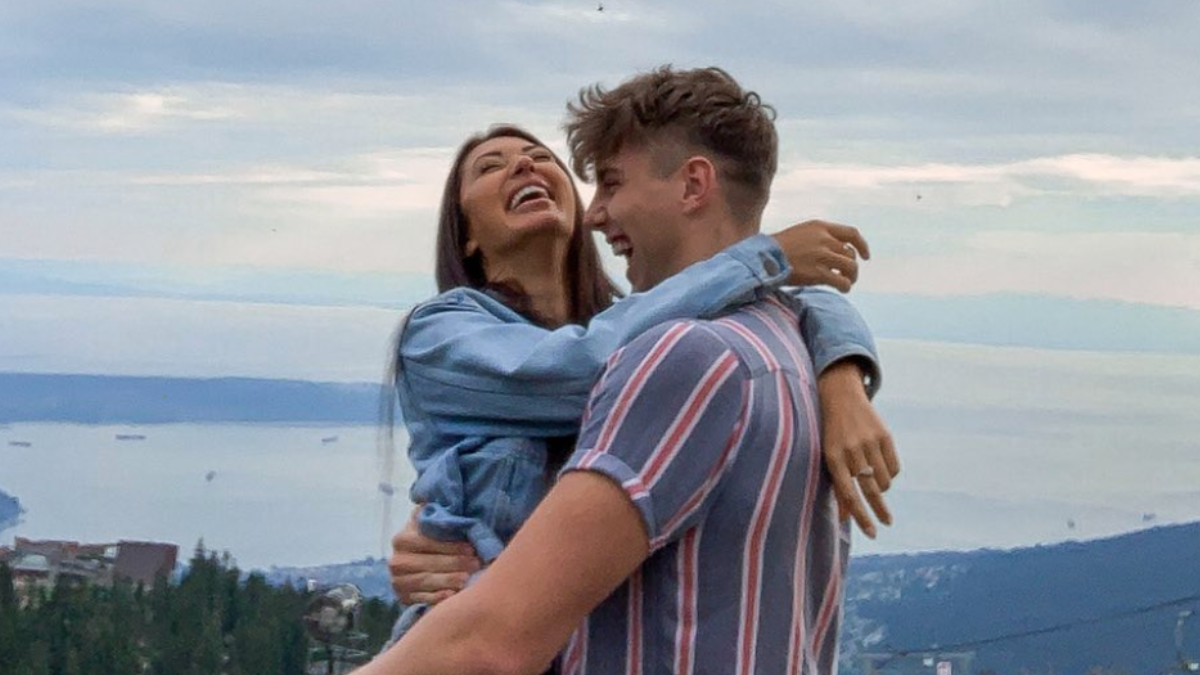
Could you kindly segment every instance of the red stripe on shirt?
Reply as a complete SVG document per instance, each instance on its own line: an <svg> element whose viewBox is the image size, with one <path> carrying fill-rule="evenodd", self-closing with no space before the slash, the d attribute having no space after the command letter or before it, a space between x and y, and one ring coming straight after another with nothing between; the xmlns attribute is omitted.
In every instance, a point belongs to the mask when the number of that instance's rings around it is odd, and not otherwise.
<svg viewBox="0 0 1200 675"><path fill-rule="evenodd" d="M821 613L817 615L817 623L816 628L812 629L812 644L811 648L816 654L817 663L821 663L821 645L824 640L824 635L833 621L833 616L839 605L838 600L839 590L841 586L841 546L835 549L833 561L833 571L829 573L829 583L826 587L826 595L821 606Z"/></svg>
<svg viewBox="0 0 1200 675"><path fill-rule="evenodd" d="M650 488L654 486L683 446L709 404L719 389L735 371L739 363L735 355L727 350L708 370L694 389L657 447L649 457L642 472L643 483Z"/></svg>
<svg viewBox="0 0 1200 675"><path fill-rule="evenodd" d="M589 632L589 621L586 616L583 622L573 635L563 661L563 675L582 675L586 659L587 644Z"/></svg>
<svg viewBox="0 0 1200 675"><path fill-rule="evenodd" d="M761 601L763 554L766 535L780 489L787 462L793 442L795 420L784 374L778 371L776 384L780 414L780 426L776 444L771 453L765 484L756 504L746 548L742 600L743 611L739 628L740 647L739 673L749 675L753 673L756 656L759 605Z"/></svg>
<svg viewBox="0 0 1200 675"><path fill-rule="evenodd" d="M793 577L793 599L792 626L789 638L788 673L799 673L801 669L801 650L804 646L808 586L806 576L806 563L820 469L819 427L817 422L815 408L807 383L807 365L775 318L756 308L749 308L749 312L758 317L783 344L793 359L795 367L805 381L799 386L809 430L809 457L804 504L802 510ZM785 316L795 317L793 313L776 300L773 304L785 312Z"/></svg>
<svg viewBox="0 0 1200 675"><path fill-rule="evenodd" d="M803 384L807 385L809 380L808 367L809 360L801 355L789 337L785 334L775 318L766 311L755 308L748 308L749 313L759 318L766 326L779 340L792 359ZM791 330L798 331L798 325L792 324Z"/></svg>
<svg viewBox="0 0 1200 675"><path fill-rule="evenodd" d="M733 431L717 462L700 488L689 497L675 514L660 529L660 534L651 543L651 549L655 550L665 542L678 524L688 517L703 504L704 498L711 492L732 459L734 450L740 446L749 426L748 421L753 407L754 389L753 380L747 382L743 397L743 407Z"/></svg>
<svg viewBox="0 0 1200 675"><path fill-rule="evenodd" d="M693 328L692 324L676 324L667 330L641 362L620 393L612 410L608 416L594 447L586 453L579 463L580 467L586 468L601 454L605 452L620 428L633 401L641 391L653 370L661 363L683 336Z"/></svg>
<svg viewBox="0 0 1200 675"><path fill-rule="evenodd" d="M642 569L640 568L629 577L628 592L628 645L626 671L627 675L642 675L642 642L643 638L642 625L642 604L643 600L642 579Z"/></svg>
<svg viewBox="0 0 1200 675"><path fill-rule="evenodd" d="M697 608L699 540L699 527L694 527L684 535L677 558L679 586L677 605L678 624L676 634L676 649L674 669L675 675L691 675L693 671L697 627L696 612Z"/></svg>

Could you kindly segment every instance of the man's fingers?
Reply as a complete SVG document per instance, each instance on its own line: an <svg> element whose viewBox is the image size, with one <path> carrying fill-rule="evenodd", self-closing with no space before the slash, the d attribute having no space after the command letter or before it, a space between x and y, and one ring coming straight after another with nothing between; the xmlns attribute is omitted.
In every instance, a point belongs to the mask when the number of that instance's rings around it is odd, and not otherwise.
<svg viewBox="0 0 1200 675"><path fill-rule="evenodd" d="M426 573L442 574L453 573L472 573L480 569L480 561L474 556L398 553L393 555L389 561L389 570L393 576L399 576Z"/></svg>
<svg viewBox="0 0 1200 675"><path fill-rule="evenodd" d="M400 585L410 593L427 592L455 591L462 590L466 585L470 575L463 573L420 573L407 575L396 579L396 583Z"/></svg>
<svg viewBox="0 0 1200 675"><path fill-rule="evenodd" d="M406 529L395 535L392 540L393 551L417 554L431 554L457 556L473 556L475 552L473 547L467 542L442 542Z"/></svg>
<svg viewBox="0 0 1200 675"><path fill-rule="evenodd" d="M406 604L420 604L435 605L455 595L453 591L445 591L433 593L426 592L414 593L404 600Z"/></svg>

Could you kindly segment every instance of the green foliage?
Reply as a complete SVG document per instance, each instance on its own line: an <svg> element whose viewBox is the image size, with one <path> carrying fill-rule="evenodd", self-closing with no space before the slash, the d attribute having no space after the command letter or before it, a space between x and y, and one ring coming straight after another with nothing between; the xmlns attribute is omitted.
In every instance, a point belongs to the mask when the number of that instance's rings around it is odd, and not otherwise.
<svg viewBox="0 0 1200 675"><path fill-rule="evenodd" d="M18 594L10 568L0 563L0 673L7 675L141 675L303 675L310 645L301 620L312 595L289 586L270 586L258 572L244 577L229 557L208 552L200 545L191 559L189 569L178 583L161 582L150 589L119 582L109 588L62 581L49 590ZM376 652L386 639L397 610L394 605L371 599L363 605L359 626L368 636L366 648Z"/></svg>

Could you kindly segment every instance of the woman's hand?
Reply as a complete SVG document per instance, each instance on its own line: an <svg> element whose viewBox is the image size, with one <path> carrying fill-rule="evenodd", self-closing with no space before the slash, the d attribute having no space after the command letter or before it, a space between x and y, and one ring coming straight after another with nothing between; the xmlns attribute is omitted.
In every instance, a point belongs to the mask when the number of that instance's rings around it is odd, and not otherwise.
<svg viewBox="0 0 1200 675"><path fill-rule="evenodd" d="M792 269L788 284L798 286L829 285L844 293L849 291L858 278L858 256L869 260L870 254L867 242L855 227L818 220L810 220L790 227L773 235L785 253Z"/></svg>
<svg viewBox="0 0 1200 675"><path fill-rule="evenodd" d="M481 563L470 544L462 542L442 542L420 534L416 520L419 504L414 510L405 528L392 538L393 553L388 564L391 583L397 597L403 604L408 605L421 603L433 605L450 597L465 586L470 574L481 569Z"/></svg>
<svg viewBox="0 0 1200 675"><path fill-rule="evenodd" d="M883 497L900 469L893 441L889 432L867 397L860 369L853 361L843 360L826 369L818 380L821 415L822 452L826 466L831 475L841 518L852 516L864 534L873 539L876 535L875 525L863 502L864 498L880 522L891 526L892 518Z"/></svg>

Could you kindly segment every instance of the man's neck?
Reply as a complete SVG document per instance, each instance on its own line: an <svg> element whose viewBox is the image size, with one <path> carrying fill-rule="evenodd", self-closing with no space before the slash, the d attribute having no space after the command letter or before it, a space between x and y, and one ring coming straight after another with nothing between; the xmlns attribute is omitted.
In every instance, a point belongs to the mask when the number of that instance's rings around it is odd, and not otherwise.
<svg viewBox="0 0 1200 675"><path fill-rule="evenodd" d="M712 257L723 250L759 232L758 223L740 223L731 219L713 219L704 221L695 221L689 225L687 235L681 243L679 253L674 259L672 267L662 278L674 275L691 265Z"/></svg>

